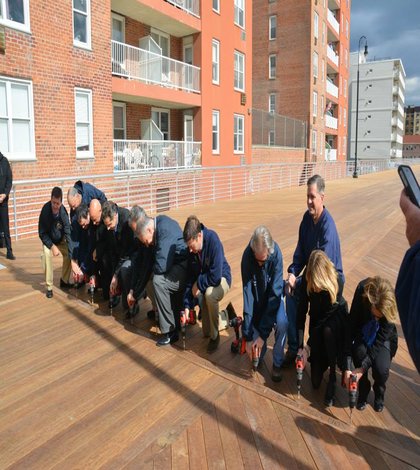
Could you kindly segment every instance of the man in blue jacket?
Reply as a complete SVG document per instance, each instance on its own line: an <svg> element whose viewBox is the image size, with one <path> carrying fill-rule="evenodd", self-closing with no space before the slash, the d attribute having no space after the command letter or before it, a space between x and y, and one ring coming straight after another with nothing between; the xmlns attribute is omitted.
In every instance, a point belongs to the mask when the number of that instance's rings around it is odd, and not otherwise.
<svg viewBox="0 0 420 470"><path fill-rule="evenodd" d="M273 381L279 382L282 378L280 369L284 358L284 348L288 323L284 308L283 293L283 262L281 250L276 242L272 238L270 231L264 226L258 226L255 230L247 247L242 255L241 269L243 288L243 315L244 321L242 327L243 336L246 340L246 350L252 360L252 349L257 348L260 352L260 364L266 352L266 341L275 325L275 344L273 350L273 364L272 377Z"/></svg>
<svg viewBox="0 0 420 470"><path fill-rule="evenodd" d="M298 345L297 329L296 324L297 306L300 301L307 301L305 296L299 293L306 291L306 282L304 272L311 252L316 249L324 251L333 263L344 285L344 278L341 253L340 241L334 220L324 205L325 183L321 175L315 175L307 180L307 209L300 224L298 242L294 254L292 263L288 268L288 277L286 281L286 307L289 324L288 329L288 349L283 366L289 366L295 361Z"/></svg>
<svg viewBox="0 0 420 470"><path fill-rule="evenodd" d="M200 222L196 216L189 216L186 222L183 233L183 237L189 249L188 264L188 279L184 296L184 306L187 317L189 310L193 308L198 298L202 314L202 327L204 337L210 337L207 352L211 353L217 349L220 340L219 331L219 303L231 288L231 271L224 254L223 246L216 232L205 227ZM227 318L222 318L223 326L227 327Z"/></svg>
<svg viewBox="0 0 420 470"><path fill-rule="evenodd" d="M151 272L151 279L148 284L147 289L148 295L157 306L160 329L163 336L157 341L157 346L164 346L178 341L179 314L183 306L183 296L187 274L187 249L183 239L182 230L176 221L164 215L160 215L154 218L149 217L141 207L135 205L130 212L129 224L135 235L143 245L153 250L152 256L148 256L144 258L151 266L144 266L144 272Z"/></svg>

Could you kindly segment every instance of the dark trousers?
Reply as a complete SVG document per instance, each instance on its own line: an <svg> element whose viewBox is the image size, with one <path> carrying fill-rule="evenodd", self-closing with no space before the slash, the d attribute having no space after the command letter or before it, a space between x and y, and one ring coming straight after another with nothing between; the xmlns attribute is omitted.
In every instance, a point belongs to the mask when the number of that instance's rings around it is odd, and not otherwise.
<svg viewBox="0 0 420 470"><path fill-rule="evenodd" d="M384 345L379 348L379 351L372 362L372 375L374 382L373 388L375 395L375 403L379 404L383 404L386 387L386 382L389 376L389 373L391 361L391 354L389 349ZM361 367L362 362L368 353L368 350L366 346L363 342L359 342L354 344L353 343L352 352L353 361L356 368ZM368 378L368 371L366 371L359 381L359 396L358 401L361 402L366 401L371 388L371 384Z"/></svg>
<svg viewBox="0 0 420 470"><path fill-rule="evenodd" d="M111 252L104 252L103 256L99 259L99 267L101 278L101 283L103 291L103 296L104 300L109 300L110 296L109 290L111 281L114 273L117 261Z"/></svg>
<svg viewBox="0 0 420 470"><path fill-rule="evenodd" d="M130 259L127 259L122 265L119 271L118 278L119 284L121 289L121 293L122 305L124 309L128 309L127 297L131 287L132 273L133 269L132 267L132 263Z"/></svg>
<svg viewBox="0 0 420 470"><path fill-rule="evenodd" d="M7 252L13 251L12 250L10 233L9 224L9 213L8 204L4 203L0 205L0 233L3 233L5 241Z"/></svg>

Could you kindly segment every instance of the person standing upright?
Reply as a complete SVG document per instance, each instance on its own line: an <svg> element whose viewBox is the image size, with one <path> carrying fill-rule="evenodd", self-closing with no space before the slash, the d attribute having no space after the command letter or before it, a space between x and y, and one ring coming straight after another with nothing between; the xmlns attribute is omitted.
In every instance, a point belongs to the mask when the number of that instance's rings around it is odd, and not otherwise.
<svg viewBox="0 0 420 470"><path fill-rule="evenodd" d="M16 260L12 250L12 249L9 225L9 211L8 206L9 194L12 187L12 182L13 178L11 166L7 158L0 152L0 235L4 240L5 246L7 250L6 258L10 260Z"/></svg>

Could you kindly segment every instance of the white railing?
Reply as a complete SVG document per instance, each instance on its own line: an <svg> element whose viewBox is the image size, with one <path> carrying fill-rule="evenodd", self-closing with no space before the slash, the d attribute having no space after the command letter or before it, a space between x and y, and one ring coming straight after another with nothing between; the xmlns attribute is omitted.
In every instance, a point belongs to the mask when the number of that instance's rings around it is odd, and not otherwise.
<svg viewBox="0 0 420 470"><path fill-rule="evenodd" d="M339 23L336 19L334 14L328 8L327 18L329 23L338 35L339 35L340 27Z"/></svg>
<svg viewBox="0 0 420 470"><path fill-rule="evenodd" d="M179 61L139 48L112 40L112 74L139 81L162 86L191 92L200 93L200 68L183 62Z"/></svg>
<svg viewBox="0 0 420 470"><path fill-rule="evenodd" d="M118 174L98 175L84 175L82 179L93 184L104 192L109 199L122 206L129 208L138 203L150 214L185 206L194 206L198 204L211 203L217 200L232 199L246 195L296 186L305 185L308 178L317 172L327 180L339 179L352 176L354 169L354 162L334 162L300 163L293 164L280 163L261 165L249 165L230 167L210 167L190 169L159 171L142 171ZM49 200L52 187L60 186L66 196L68 190L80 177L72 176L33 180L14 181L9 201L12 236L16 239L24 237L37 236L37 228L40 211L44 203ZM395 166L395 161L385 160L358 161L358 170L361 175L368 173L386 170ZM403 163L420 164L420 159L409 161L405 159Z"/></svg>
<svg viewBox="0 0 420 470"><path fill-rule="evenodd" d="M201 166L201 142L173 141L157 140L114 140L114 150L113 154L114 168L115 173L127 171L155 170L198 167Z"/></svg>
<svg viewBox="0 0 420 470"><path fill-rule="evenodd" d="M333 129L337 129L338 127L338 123L337 118L335 118L327 114L325 114L325 123L326 127Z"/></svg>
<svg viewBox="0 0 420 470"><path fill-rule="evenodd" d="M198 18L200 17L199 4L199 0L164 0L171 4Z"/></svg>
<svg viewBox="0 0 420 470"><path fill-rule="evenodd" d="M328 161L336 161L337 159L337 149L325 149L325 160Z"/></svg>
<svg viewBox="0 0 420 470"><path fill-rule="evenodd" d="M333 96L338 98L338 88L335 84L331 82L327 79L326 84L326 91Z"/></svg>
<svg viewBox="0 0 420 470"><path fill-rule="evenodd" d="M339 57L336 53L331 46L328 45L327 48L327 56L338 68L339 62Z"/></svg>

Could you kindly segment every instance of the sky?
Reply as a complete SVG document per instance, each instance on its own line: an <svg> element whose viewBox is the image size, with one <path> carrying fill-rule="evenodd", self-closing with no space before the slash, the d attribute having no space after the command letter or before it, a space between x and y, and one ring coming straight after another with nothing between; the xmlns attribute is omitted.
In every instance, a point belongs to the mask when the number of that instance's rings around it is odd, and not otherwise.
<svg viewBox="0 0 420 470"><path fill-rule="evenodd" d="M351 37L350 48L351 52L357 52L359 39L363 35L367 37L369 54L367 59L401 59L405 70L406 76L405 105L413 105L420 106L420 0L352 0L351 7Z"/></svg>

